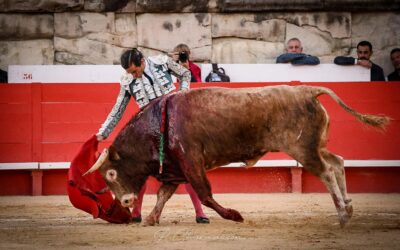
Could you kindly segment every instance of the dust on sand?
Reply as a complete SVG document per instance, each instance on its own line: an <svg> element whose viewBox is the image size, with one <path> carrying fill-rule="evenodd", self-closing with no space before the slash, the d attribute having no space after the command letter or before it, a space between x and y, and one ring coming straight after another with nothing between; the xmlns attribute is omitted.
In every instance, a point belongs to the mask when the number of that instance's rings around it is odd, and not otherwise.
<svg viewBox="0 0 400 250"><path fill-rule="evenodd" d="M354 214L348 225L342 230L339 225L335 208L329 194L218 194L213 196L221 205L238 210L245 219L244 223L238 223L222 219L212 209L204 208L212 224L196 224L193 208L188 195L174 195L167 204L162 215L160 224L153 227L146 227L137 224L121 225L108 223L99 219L93 220L91 216L73 207L66 196L20 196L0 197L0 249L7 249L119 249L208 249L368 249L400 249L400 194L349 194L353 200ZM155 195L145 195L143 207L143 214L149 214L156 199Z"/></svg>

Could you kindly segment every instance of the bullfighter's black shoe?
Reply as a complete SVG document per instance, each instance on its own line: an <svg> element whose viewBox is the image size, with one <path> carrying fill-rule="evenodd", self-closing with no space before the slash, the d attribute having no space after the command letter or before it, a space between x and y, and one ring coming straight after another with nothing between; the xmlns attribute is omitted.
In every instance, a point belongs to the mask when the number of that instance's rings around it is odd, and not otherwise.
<svg viewBox="0 0 400 250"><path fill-rule="evenodd" d="M196 217L196 222L200 224L209 224L210 222L208 218L206 217Z"/></svg>
<svg viewBox="0 0 400 250"><path fill-rule="evenodd" d="M142 221L142 217L140 216L136 217L132 217L131 222L136 223L141 223Z"/></svg>

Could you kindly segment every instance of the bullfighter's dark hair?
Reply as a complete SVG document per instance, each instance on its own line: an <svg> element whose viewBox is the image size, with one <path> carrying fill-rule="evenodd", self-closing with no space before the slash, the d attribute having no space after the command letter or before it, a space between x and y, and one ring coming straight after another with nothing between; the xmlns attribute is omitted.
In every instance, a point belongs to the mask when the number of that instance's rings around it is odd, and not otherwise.
<svg viewBox="0 0 400 250"><path fill-rule="evenodd" d="M400 52L400 48L395 48L391 50L390 55L391 57L394 53L399 52Z"/></svg>
<svg viewBox="0 0 400 250"><path fill-rule="evenodd" d="M357 48L360 46L368 46L371 52L372 52L372 44L368 41L362 41L358 43Z"/></svg>
<svg viewBox="0 0 400 250"><path fill-rule="evenodd" d="M143 54L136 48L134 48L132 49L126 50L121 56L120 61L121 59L121 65L124 69L128 69L131 65L132 63L137 67L139 67L141 64L141 59L143 58Z"/></svg>

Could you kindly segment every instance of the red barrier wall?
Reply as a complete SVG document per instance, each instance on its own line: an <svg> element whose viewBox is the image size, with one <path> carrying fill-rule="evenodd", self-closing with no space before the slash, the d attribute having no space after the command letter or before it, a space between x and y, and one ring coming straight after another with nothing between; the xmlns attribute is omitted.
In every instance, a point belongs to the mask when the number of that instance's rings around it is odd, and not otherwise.
<svg viewBox="0 0 400 250"><path fill-rule="evenodd" d="M0 195L31 195L32 193L32 184L31 171L25 170L4 170L0 171Z"/></svg>
<svg viewBox="0 0 400 250"><path fill-rule="evenodd" d="M70 162L82 143L97 131L100 125L105 119L114 103L119 90L119 84L2 84L0 88L0 163L17 162ZM328 148L348 160L400 160L400 154L398 148L400 144L400 83L301 83L309 85L325 86L332 89L350 106L360 112L375 114L384 114L390 116L393 120L385 133L378 132L361 124L347 113L328 96L321 96L319 99L327 110L331 119ZM215 192L291 192L291 179L290 168L255 168L246 170L241 168L223 168L208 173ZM399 178L400 174L397 168L378 168L347 168L348 187L350 192L400 192ZM33 192L30 171L20 170L2 170L0 174L0 195L13 194L28 194ZM65 194L66 169L62 170L43 170L41 187L43 194ZM326 191L318 179L303 171L302 188L304 192L319 192ZM288 83L215 83L211 84L197 83L191 87L223 86L233 88L284 84ZM110 138L99 147L107 147L121 128L138 109L132 100L123 118ZM291 159L286 154L280 153L265 155L262 159ZM148 190L153 193L158 185L151 180ZM11 183L18 187L10 188ZM183 187L178 190L183 193ZM295 85L300 83L289 83Z"/></svg>

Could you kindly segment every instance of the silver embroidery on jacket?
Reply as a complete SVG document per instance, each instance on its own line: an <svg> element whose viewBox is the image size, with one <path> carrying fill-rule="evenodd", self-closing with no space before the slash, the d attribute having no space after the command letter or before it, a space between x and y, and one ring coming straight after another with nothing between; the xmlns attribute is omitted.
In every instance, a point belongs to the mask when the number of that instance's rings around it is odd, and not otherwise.
<svg viewBox="0 0 400 250"><path fill-rule="evenodd" d="M102 125L98 132L98 134L102 135L106 139L121 119L124 112L130 99L130 95L121 85L121 88L116 101L111 111Z"/></svg>

